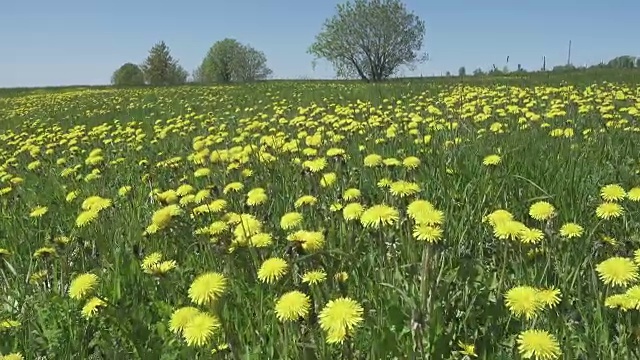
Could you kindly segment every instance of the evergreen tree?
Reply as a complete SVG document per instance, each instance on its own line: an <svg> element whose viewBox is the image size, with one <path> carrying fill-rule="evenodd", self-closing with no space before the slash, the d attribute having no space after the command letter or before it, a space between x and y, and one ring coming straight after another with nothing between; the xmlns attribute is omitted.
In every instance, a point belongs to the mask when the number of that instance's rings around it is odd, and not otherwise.
<svg viewBox="0 0 640 360"><path fill-rule="evenodd" d="M169 85L182 84L186 82L188 74L179 64L177 60L172 57L169 47L168 47L163 40L153 46L150 50L147 58L141 66L143 71L146 82L151 85Z"/></svg>

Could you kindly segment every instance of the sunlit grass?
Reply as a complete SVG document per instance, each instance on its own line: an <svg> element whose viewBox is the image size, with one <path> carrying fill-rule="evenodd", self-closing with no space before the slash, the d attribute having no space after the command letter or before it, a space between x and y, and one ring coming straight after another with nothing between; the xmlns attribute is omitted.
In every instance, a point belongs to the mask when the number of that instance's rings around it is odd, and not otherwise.
<svg viewBox="0 0 640 360"><path fill-rule="evenodd" d="M201 87L79 90L25 94L0 100L0 355L19 352L26 358L185 359L189 358L270 359L363 359L462 358L511 359L533 354L567 358L623 359L638 357L640 290L638 286L640 184L638 150L640 87L630 85L508 86L462 86L416 82L379 85L301 82L256 84L237 87Z"/></svg>

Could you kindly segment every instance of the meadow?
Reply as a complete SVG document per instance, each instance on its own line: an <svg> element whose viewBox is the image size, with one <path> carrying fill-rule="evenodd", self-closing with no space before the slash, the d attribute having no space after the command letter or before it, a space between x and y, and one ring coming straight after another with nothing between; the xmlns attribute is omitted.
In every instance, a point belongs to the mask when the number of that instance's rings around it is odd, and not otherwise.
<svg viewBox="0 0 640 360"><path fill-rule="evenodd" d="M640 357L640 216L640 87L635 83L595 81L545 83L517 79L507 83L482 83L399 81L379 85L344 82L265 82L239 86L48 90L8 92L0 100L0 348L0 359L551 359L632 359Z"/></svg>

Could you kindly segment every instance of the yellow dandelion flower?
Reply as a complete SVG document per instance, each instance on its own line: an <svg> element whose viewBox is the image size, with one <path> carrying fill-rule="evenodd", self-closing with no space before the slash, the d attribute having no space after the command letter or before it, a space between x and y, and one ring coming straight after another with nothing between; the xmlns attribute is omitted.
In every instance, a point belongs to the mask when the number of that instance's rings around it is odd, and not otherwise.
<svg viewBox="0 0 640 360"><path fill-rule="evenodd" d="M193 307L183 307L174 311L171 317L169 324L169 328L173 333L178 334L182 333L185 326L197 315L201 313L197 308Z"/></svg>
<svg viewBox="0 0 640 360"><path fill-rule="evenodd" d="M76 227L80 228L83 227L96 220L98 216L99 212L95 210L87 210L81 212L76 219L75 223Z"/></svg>
<svg viewBox="0 0 640 360"><path fill-rule="evenodd" d="M600 191L600 195L604 201L609 202L622 200L627 196L626 192L623 187L617 184L610 184L602 187Z"/></svg>
<svg viewBox="0 0 640 360"><path fill-rule="evenodd" d="M348 221L354 220L358 220L364 211L364 207L359 203L352 203L345 205L343 209L342 210L343 214L343 218Z"/></svg>
<svg viewBox="0 0 640 360"><path fill-rule="evenodd" d="M353 188L349 188L343 192L342 197L345 201L352 201L357 199L361 197L361 192L359 189Z"/></svg>
<svg viewBox="0 0 640 360"><path fill-rule="evenodd" d="M258 271L258 279L263 282L268 283L272 283L282 278L285 274L288 268L287 261L281 258L276 257L267 259L263 262Z"/></svg>
<svg viewBox="0 0 640 360"><path fill-rule="evenodd" d="M631 189L630 189L628 193L627 194L628 199L635 202L639 202L640 200L640 187L635 187Z"/></svg>
<svg viewBox="0 0 640 360"><path fill-rule="evenodd" d="M276 317L282 322L289 321L293 321L306 316L310 309L311 302L309 296L299 291L291 291L284 294L276 301L275 308Z"/></svg>
<svg viewBox="0 0 640 360"><path fill-rule="evenodd" d="M285 230L288 230L294 228L298 226L302 223L303 218L302 214L301 214L297 212L291 212L284 214L281 218L280 223L280 227Z"/></svg>
<svg viewBox="0 0 640 360"><path fill-rule="evenodd" d="M363 320L363 316L364 310L360 304L356 301L347 297L341 297L334 300L330 300L320 312L318 318L321 329L327 333L327 343L341 343Z"/></svg>
<svg viewBox="0 0 640 360"><path fill-rule="evenodd" d="M82 299L94 290L98 283L98 276L94 274L90 273L85 273L75 277L72 281L69 287L68 292L69 296L73 299L78 300Z"/></svg>
<svg viewBox="0 0 640 360"><path fill-rule="evenodd" d="M442 229L436 226L432 226L424 224L418 224L414 226L412 235L416 240L423 241L430 243L437 243L442 237L443 233Z"/></svg>
<svg viewBox="0 0 640 360"><path fill-rule="evenodd" d="M502 160L500 156L495 154L491 155L489 155L484 158L482 162L483 165L488 166L495 166L501 163Z"/></svg>
<svg viewBox="0 0 640 360"><path fill-rule="evenodd" d="M325 281L327 277L327 273L322 270L313 270L307 272L302 275L302 281L303 283L307 283L311 285L317 284Z"/></svg>
<svg viewBox="0 0 640 360"><path fill-rule="evenodd" d="M534 358L541 360L551 360L559 358L561 353L559 345L555 337L546 331L532 329L534 330L527 330L520 333L517 338L518 350L521 356L526 359Z"/></svg>
<svg viewBox="0 0 640 360"><path fill-rule="evenodd" d="M394 196L400 197L404 197L416 194L421 190L420 186L416 183L404 181L400 180L402 181L397 181L392 183L389 187L390 193Z"/></svg>
<svg viewBox="0 0 640 360"><path fill-rule="evenodd" d="M382 226L395 224L399 218L399 214L398 210L392 207L385 205L374 205L363 212L360 218L360 220L363 226L366 227L378 228Z"/></svg>
<svg viewBox="0 0 640 360"><path fill-rule="evenodd" d="M584 232L584 231L583 227L578 224L574 223L565 223L560 229L560 235L565 238L570 239L582 236Z"/></svg>
<svg viewBox="0 0 640 360"><path fill-rule="evenodd" d="M617 218L623 215L624 209L620 204L612 202L606 202L599 205L596 209L596 217L606 220Z"/></svg>
<svg viewBox="0 0 640 360"><path fill-rule="evenodd" d="M184 339L189 346L201 347L209 344L209 342L214 334L221 326L221 322L216 316L205 313L199 313L192 317L183 328L182 334Z"/></svg>
<svg viewBox="0 0 640 360"><path fill-rule="evenodd" d="M516 316L523 316L528 319L533 318L542 309L543 305L540 300L538 291L536 288L528 286L520 286L510 289L505 296L505 303L512 314Z"/></svg>
<svg viewBox="0 0 640 360"><path fill-rule="evenodd" d="M596 270L600 279L607 285L612 285L625 286L632 282L635 282L638 278L638 267L631 259L620 257L612 257L603 261L596 266Z"/></svg>
<svg viewBox="0 0 640 360"><path fill-rule="evenodd" d="M198 305L204 305L209 304L220 298L226 289L227 285L227 279L223 274L216 272L207 272L196 277L192 283L188 291L188 296L192 302Z"/></svg>
<svg viewBox="0 0 640 360"><path fill-rule="evenodd" d="M544 201L540 201L531 205L529 209L529 214L532 218L536 220L543 221L547 220L554 216L556 211L553 205L548 202Z"/></svg>
<svg viewBox="0 0 640 360"><path fill-rule="evenodd" d="M317 198L311 195L305 195L303 196L302 196L294 202L294 206L296 209L299 208L304 205L313 205L317 203Z"/></svg>
<svg viewBox="0 0 640 360"><path fill-rule="evenodd" d="M32 209L29 215L30 217L34 217L38 218L41 217L48 212L48 207L44 206L39 206Z"/></svg>
<svg viewBox="0 0 640 360"><path fill-rule="evenodd" d="M86 319L88 319L92 317L97 313L99 308L106 306L106 302L101 299L97 297L92 297L94 298L89 299L83 307L81 311L82 316Z"/></svg>

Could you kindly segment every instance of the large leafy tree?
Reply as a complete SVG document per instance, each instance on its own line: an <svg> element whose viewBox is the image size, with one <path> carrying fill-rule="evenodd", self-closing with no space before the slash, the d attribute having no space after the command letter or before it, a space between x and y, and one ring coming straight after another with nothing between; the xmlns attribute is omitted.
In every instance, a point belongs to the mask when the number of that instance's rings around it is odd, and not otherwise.
<svg viewBox="0 0 640 360"><path fill-rule="evenodd" d="M267 66L266 56L261 52L248 45L244 45L234 39L226 38L215 43L208 51L200 66L194 72L194 78L197 82L208 83L225 83L249 81L265 79L271 74L271 70Z"/></svg>
<svg viewBox="0 0 640 360"><path fill-rule="evenodd" d="M177 60L172 57L169 47L162 41L153 46L150 50L148 56L141 67L143 71L146 82L151 85L169 85L182 84L186 82L189 73L180 65Z"/></svg>
<svg viewBox="0 0 640 360"><path fill-rule="evenodd" d="M111 84L119 86L145 85L144 76L142 71L138 65L131 63L125 63L113 73L111 80Z"/></svg>
<svg viewBox="0 0 640 360"><path fill-rule="evenodd" d="M392 75L402 66L412 67L428 58L421 51L425 34L425 23L416 15L409 11L400 0L355 0L337 6L337 12L333 17L326 20L321 31L309 49L309 53L319 58L324 58L332 64L339 77L358 77L367 81L377 81L385 79Z"/></svg>

